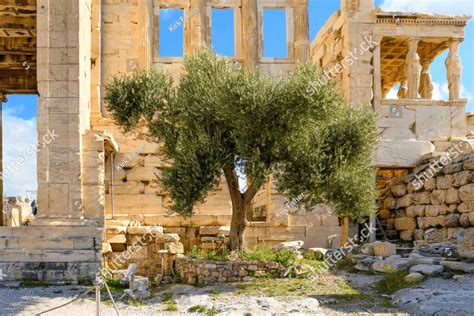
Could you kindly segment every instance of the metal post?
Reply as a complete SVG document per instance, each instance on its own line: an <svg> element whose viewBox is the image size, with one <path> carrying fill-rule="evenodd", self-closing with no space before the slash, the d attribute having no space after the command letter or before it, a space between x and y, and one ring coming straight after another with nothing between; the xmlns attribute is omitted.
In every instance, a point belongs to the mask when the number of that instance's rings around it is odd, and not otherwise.
<svg viewBox="0 0 474 316"><path fill-rule="evenodd" d="M111 205L112 215L112 219L115 219L114 214L114 153L112 152L110 156L111 156L110 167L110 171L111 173L110 178L111 176L110 183Z"/></svg>

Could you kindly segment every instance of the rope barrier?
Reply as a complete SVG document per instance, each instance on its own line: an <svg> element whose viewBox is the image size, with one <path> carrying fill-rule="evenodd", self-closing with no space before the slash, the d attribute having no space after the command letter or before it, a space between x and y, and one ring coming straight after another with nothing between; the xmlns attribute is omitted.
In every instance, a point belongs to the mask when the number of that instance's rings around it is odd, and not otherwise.
<svg viewBox="0 0 474 316"><path fill-rule="evenodd" d="M63 307L69 305L78 300L84 296L85 296L90 292L96 288L94 287L92 287L83 293L78 295L77 297L70 301L66 303L50 309L39 313L34 315L36 315L39 316L52 311Z"/></svg>
<svg viewBox="0 0 474 316"><path fill-rule="evenodd" d="M76 301L84 297L88 294L94 290L96 290L96 298L98 301L97 309L98 308L99 310L100 306L100 290L104 285L107 292L107 293L111 300L117 316L120 316L120 314L117 307L113 297L107 284L102 280L100 279L95 281L98 282L98 283L84 292L80 294L75 298L72 300L68 302L50 309L49 309L34 315L39 316L61 308L71 304ZM119 299L121 300L127 294L125 294ZM98 310L96 314L100 314Z"/></svg>

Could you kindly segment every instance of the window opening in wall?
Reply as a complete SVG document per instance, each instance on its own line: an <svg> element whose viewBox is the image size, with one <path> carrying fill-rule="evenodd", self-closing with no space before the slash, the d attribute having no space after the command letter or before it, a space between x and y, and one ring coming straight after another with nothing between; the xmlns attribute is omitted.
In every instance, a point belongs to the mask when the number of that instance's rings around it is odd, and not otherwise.
<svg viewBox="0 0 474 316"><path fill-rule="evenodd" d="M263 9L263 57L278 58L288 58L287 36L286 19L286 9Z"/></svg>
<svg viewBox="0 0 474 316"><path fill-rule="evenodd" d="M164 9L160 9L159 24L159 57L182 57L184 49L184 28L185 18L183 9L173 8L168 8Z"/></svg>
<svg viewBox="0 0 474 316"><path fill-rule="evenodd" d="M211 41L214 51L218 54L224 56L235 56L235 32L234 9L228 8L222 9L212 8L212 18Z"/></svg>

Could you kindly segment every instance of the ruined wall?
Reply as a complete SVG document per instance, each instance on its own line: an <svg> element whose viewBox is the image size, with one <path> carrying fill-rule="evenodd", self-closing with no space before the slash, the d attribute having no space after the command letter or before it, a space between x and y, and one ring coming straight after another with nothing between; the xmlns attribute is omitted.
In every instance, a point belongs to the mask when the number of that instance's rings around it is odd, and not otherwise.
<svg viewBox="0 0 474 316"><path fill-rule="evenodd" d="M20 197L10 197L3 200L3 208L4 226L15 227L21 226L25 224L29 220L33 219L31 201L27 199Z"/></svg>
<svg viewBox="0 0 474 316"><path fill-rule="evenodd" d="M210 194L203 204L197 205L191 218L185 218L169 212L170 197L154 180L169 163L163 155L160 145L146 142L143 134L124 135L109 117L104 104L100 100L104 93L105 84L113 75L129 73L137 68L168 70L177 81L182 71L182 57L161 57L158 50L160 8L185 8L184 33L184 53L189 54L195 53L199 48L210 44L211 22L211 7L226 7L234 9L236 47L234 60L240 63L257 66L274 77L292 70L297 63L304 63L309 57L309 46L307 0L254 1L183 1L155 1L111 0L106 2L92 1L93 46L94 63L92 70L91 122L93 130L106 132L117 142L118 150L111 159L106 157L105 178L105 213L110 225L114 219L126 227L134 220L145 226L162 225L166 233L177 233L185 248L189 250L195 245L210 248L209 242L219 234L205 234L201 232L217 231L230 225L232 210L227 186L223 178L218 190ZM250 225L245 236L247 245L252 246L259 242L271 244L290 239L305 239L313 246L326 246L326 237L339 230L337 218L333 216L318 217L293 214L290 221L287 215L275 221L272 214L277 209L284 207L287 200L267 185L258 193L248 214ZM263 58L263 8L285 8L287 15L287 35L288 58ZM306 225L318 227L307 232Z"/></svg>
<svg viewBox="0 0 474 316"><path fill-rule="evenodd" d="M439 242L447 239L456 238L456 234L470 227L474 227L474 153L466 141L459 146L465 151L459 151L452 148L446 153L435 157L429 157L424 160L415 168L414 172L406 176L392 179L386 183L385 187L380 189L379 209L378 216L382 224L387 230L389 237L410 241L415 240L419 243L430 242Z"/></svg>

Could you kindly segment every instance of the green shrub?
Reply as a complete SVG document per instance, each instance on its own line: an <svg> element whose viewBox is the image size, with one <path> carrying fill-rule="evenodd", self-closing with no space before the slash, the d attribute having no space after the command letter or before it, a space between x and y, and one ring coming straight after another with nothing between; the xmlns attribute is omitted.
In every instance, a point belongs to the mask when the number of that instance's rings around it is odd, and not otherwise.
<svg viewBox="0 0 474 316"><path fill-rule="evenodd" d="M239 259L246 261L256 261L271 262L275 262L279 263L282 267L288 267L296 263L297 259L297 255L292 251L285 250L281 251L275 251L271 248L267 246L262 245L258 245L253 248L245 250L239 253Z"/></svg>
<svg viewBox="0 0 474 316"><path fill-rule="evenodd" d="M228 261L229 259L229 253L227 249L225 249L217 251L210 251L206 252L202 251L199 247L195 246L194 246L191 251L185 254L187 256L193 258L205 260L220 261Z"/></svg>
<svg viewBox="0 0 474 316"><path fill-rule="evenodd" d="M191 307L188 309L188 312L193 313L202 313L206 312L207 309L206 306L200 305L196 305Z"/></svg>
<svg viewBox="0 0 474 316"><path fill-rule="evenodd" d="M417 283L409 282L405 281L404 277L409 273L406 271L396 271L392 269L387 269L383 279L379 281L374 284L376 290L380 292L390 294L398 291L404 288L412 286Z"/></svg>

